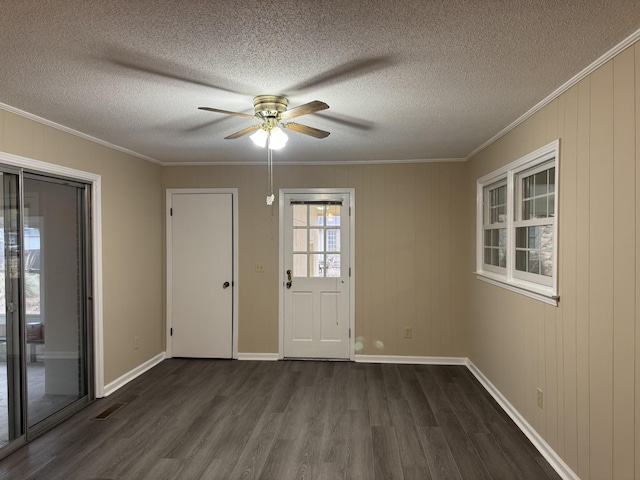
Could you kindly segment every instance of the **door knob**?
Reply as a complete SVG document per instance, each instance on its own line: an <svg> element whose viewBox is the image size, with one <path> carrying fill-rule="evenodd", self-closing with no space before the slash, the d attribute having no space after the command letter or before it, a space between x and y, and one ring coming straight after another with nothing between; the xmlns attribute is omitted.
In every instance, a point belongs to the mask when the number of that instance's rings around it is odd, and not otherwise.
<svg viewBox="0 0 640 480"><path fill-rule="evenodd" d="M223 289L225 289L229 287L230 285L231 284L227 281L228 282L224 282L223 285Z"/></svg>

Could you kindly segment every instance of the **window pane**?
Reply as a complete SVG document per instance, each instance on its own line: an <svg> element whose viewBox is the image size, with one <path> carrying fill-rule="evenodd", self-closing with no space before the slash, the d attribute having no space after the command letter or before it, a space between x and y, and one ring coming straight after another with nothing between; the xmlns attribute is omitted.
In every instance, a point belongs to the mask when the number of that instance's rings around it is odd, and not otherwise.
<svg viewBox="0 0 640 480"><path fill-rule="evenodd" d="M535 251L528 251L528 257L527 270L529 273L540 274L540 267L539 252Z"/></svg>
<svg viewBox="0 0 640 480"><path fill-rule="evenodd" d="M493 248L491 251L491 265L497 266L498 264L499 266L499 252L497 248Z"/></svg>
<svg viewBox="0 0 640 480"><path fill-rule="evenodd" d="M309 277L324 277L324 254L310 254L309 257Z"/></svg>
<svg viewBox="0 0 640 480"><path fill-rule="evenodd" d="M307 219L307 213L308 205L293 205L293 226L308 226Z"/></svg>
<svg viewBox="0 0 640 480"><path fill-rule="evenodd" d="M524 250L517 250L516 253L516 269L520 271L526 271L526 251Z"/></svg>
<svg viewBox="0 0 640 480"><path fill-rule="evenodd" d="M539 244L538 227L527 227L528 237L527 243L527 247L533 249L540 249Z"/></svg>
<svg viewBox="0 0 640 480"><path fill-rule="evenodd" d="M320 252L324 250L323 233L324 231L321 229L309 229L309 251L314 252Z"/></svg>
<svg viewBox="0 0 640 480"><path fill-rule="evenodd" d="M293 277L307 277L307 254L293 254Z"/></svg>
<svg viewBox="0 0 640 480"><path fill-rule="evenodd" d="M485 248L484 251L484 263L490 265L491 263L491 248Z"/></svg>
<svg viewBox="0 0 640 480"><path fill-rule="evenodd" d="M516 229L516 248L526 248L527 244L527 228L525 227L520 227Z"/></svg>
<svg viewBox="0 0 640 480"><path fill-rule="evenodd" d="M505 268L506 268L506 249L504 248L500 248L499 251L499 266Z"/></svg>
<svg viewBox="0 0 640 480"><path fill-rule="evenodd" d="M542 275L551 277L553 269L552 252L543 252L540 254L541 264L541 271Z"/></svg>
<svg viewBox="0 0 640 480"><path fill-rule="evenodd" d="M532 195L531 187L531 183L532 177L527 177L523 179L523 198L530 198Z"/></svg>
<svg viewBox="0 0 640 480"><path fill-rule="evenodd" d="M556 195L552 194L548 196L548 211L549 215L547 216L551 217L555 216L555 196Z"/></svg>
<svg viewBox="0 0 640 480"><path fill-rule="evenodd" d="M505 229L499 229L499 241L498 245L501 247L505 247L506 246L507 234L507 230Z"/></svg>
<svg viewBox="0 0 640 480"><path fill-rule="evenodd" d="M492 230L491 231L492 238L491 245L494 246L498 246L499 244L499 231L498 229L494 229Z"/></svg>
<svg viewBox="0 0 640 480"><path fill-rule="evenodd" d="M544 218L548 217L547 208L547 197L543 196L535 199L535 207L534 218Z"/></svg>
<svg viewBox="0 0 640 480"><path fill-rule="evenodd" d="M326 254L326 277L340 277L340 254Z"/></svg>
<svg viewBox="0 0 640 480"><path fill-rule="evenodd" d="M326 229L326 252L340 252L340 229Z"/></svg>
<svg viewBox="0 0 640 480"><path fill-rule="evenodd" d="M293 251L307 251L307 229L304 228L300 229L293 229Z"/></svg>
<svg viewBox="0 0 640 480"><path fill-rule="evenodd" d="M341 218L341 206L338 205L326 206L326 226L339 226Z"/></svg>
<svg viewBox="0 0 640 480"><path fill-rule="evenodd" d="M502 223L506 222L506 205L502 205L498 207L497 217L498 215L498 222Z"/></svg>
<svg viewBox="0 0 640 480"><path fill-rule="evenodd" d="M533 200L527 200L523 202L523 210L522 214L523 216L523 220L528 220L532 218L533 210Z"/></svg>
<svg viewBox="0 0 640 480"><path fill-rule="evenodd" d="M491 246L491 230L485 230L484 233L484 246Z"/></svg>
<svg viewBox="0 0 640 480"><path fill-rule="evenodd" d="M502 186L497 189L498 191L498 204L501 205L505 205L506 203L506 186Z"/></svg>
<svg viewBox="0 0 640 480"><path fill-rule="evenodd" d="M543 171L535 175L535 196L545 195L548 193L547 186L547 171Z"/></svg>
<svg viewBox="0 0 640 480"><path fill-rule="evenodd" d="M549 172L549 191L551 192L555 192L555 168L551 168L548 172Z"/></svg>
<svg viewBox="0 0 640 480"><path fill-rule="evenodd" d="M309 205L309 226L322 226L324 223L324 206L317 206Z"/></svg>
<svg viewBox="0 0 640 480"><path fill-rule="evenodd" d="M538 227L540 232L540 248L544 250L549 250L553 248L553 229L552 225L546 225L544 226Z"/></svg>

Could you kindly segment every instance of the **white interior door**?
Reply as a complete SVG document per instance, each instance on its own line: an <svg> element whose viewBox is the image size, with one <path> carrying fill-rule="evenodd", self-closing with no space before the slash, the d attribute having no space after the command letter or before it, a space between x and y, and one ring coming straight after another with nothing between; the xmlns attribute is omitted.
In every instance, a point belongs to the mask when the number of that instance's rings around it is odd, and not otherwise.
<svg viewBox="0 0 640 480"><path fill-rule="evenodd" d="M335 194L284 194L283 266L284 270L283 311L284 357L296 358L350 359L350 242L349 193Z"/></svg>
<svg viewBox="0 0 640 480"><path fill-rule="evenodd" d="M221 358L231 358L233 354L233 211L232 194L222 193L171 193L170 198L171 214L169 218L170 240L170 293L169 308L171 356L178 357Z"/></svg>

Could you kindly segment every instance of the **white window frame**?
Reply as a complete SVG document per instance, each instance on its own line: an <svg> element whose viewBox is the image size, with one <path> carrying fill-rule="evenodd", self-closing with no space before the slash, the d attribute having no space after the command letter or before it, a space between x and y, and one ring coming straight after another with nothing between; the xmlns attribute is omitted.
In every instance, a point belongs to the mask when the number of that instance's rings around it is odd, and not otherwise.
<svg viewBox="0 0 640 480"><path fill-rule="evenodd" d="M477 180L476 211L476 275L478 279L556 306L559 300L558 291L558 237L559 161L560 147L559 140L556 140L482 177ZM552 277L516 271L515 266L515 228L541 222L546 225L552 225L553 234ZM506 220L507 242L506 268L498 268L484 264L484 229L490 225L484 223L486 213L485 204L485 189L506 181L507 187L507 216ZM554 217L524 222L515 214L522 201L522 194L516 182L525 174L527 176L538 167L542 170L555 167ZM503 224L493 224L492 227Z"/></svg>

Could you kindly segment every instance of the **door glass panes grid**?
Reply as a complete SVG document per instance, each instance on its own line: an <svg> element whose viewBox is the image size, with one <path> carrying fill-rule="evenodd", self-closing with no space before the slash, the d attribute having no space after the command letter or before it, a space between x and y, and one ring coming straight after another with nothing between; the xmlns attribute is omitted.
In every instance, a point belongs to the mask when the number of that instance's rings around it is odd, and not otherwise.
<svg viewBox="0 0 640 480"><path fill-rule="evenodd" d="M485 264L503 268L506 267L506 227L505 227L507 212L507 188L506 184L501 184L503 185L487 187L485 191L485 222L483 248Z"/></svg>
<svg viewBox="0 0 640 480"><path fill-rule="evenodd" d="M341 250L340 233L341 205L293 204L293 277L341 277Z"/></svg>
<svg viewBox="0 0 640 480"><path fill-rule="evenodd" d="M525 224L516 228L516 263L515 268L519 271L551 277L553 273L553 222L546 220L555 217L555 168L548 168L538 172L519 177L522 194L522 199L519 211L522 220Z"/></svg>

